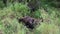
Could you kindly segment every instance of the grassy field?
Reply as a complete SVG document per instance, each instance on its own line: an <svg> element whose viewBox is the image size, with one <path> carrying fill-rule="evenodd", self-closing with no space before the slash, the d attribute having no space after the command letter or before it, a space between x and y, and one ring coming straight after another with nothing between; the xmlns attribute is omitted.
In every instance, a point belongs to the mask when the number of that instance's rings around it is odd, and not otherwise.
<svg viewBox="0 0 60 34"><path fill-rule="evenodd" d="M49 7L47 8L48 12L46 12L43 8L39 9L32 14L30 14L30 11L29 11L27 6L23 4L19 3L15 3L14 5L11 4L10 6L6 7L5 7L2 9L0 9L0 34L60 34L60 10L56 8L52 7ZM22 17L27 15L31 16L35 18L38 18L42 17L43 18L43 22L40 22L41 24L35 27L36 28L32 31L29 31L28 27L27 29L26 26L23 25L25 24L19 23L17 18L22 18Z"/></svg>

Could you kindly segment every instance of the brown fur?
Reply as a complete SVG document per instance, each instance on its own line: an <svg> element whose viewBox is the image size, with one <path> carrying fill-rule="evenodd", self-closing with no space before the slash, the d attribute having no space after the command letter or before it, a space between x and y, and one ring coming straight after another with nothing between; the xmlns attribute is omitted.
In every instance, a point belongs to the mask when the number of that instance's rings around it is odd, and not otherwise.
<svg viewBox="0 0 60 34"><path fill-rule="evenodd" d="M26 16L24 17L20 19L19 18L19 22L23 22L28 28L33 29L35 26L36 25L41 21L43 20L36 19L28 16Z"/></svg>

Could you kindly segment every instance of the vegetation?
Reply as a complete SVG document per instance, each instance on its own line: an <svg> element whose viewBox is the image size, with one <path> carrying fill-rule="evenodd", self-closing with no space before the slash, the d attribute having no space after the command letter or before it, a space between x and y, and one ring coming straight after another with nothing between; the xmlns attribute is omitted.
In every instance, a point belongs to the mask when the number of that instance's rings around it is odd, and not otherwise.
<svg viewBox="0 0 60 34"><path fill-rule="evenodd" d="M60 7L59 9L60 5L60 4L56 3L58 4L54 3L51 2L55 1L53 2L59 2L56 0L47 0L49 1L45 0L41 0L40 3L41 1L41 5L39 5L40 8L34 11L33 12L32 14L31 11L30 11L28 6L27 5L28 2L26 1L28 0L24 1L26 3L21 2L21 3L17 1L12 0L14 1L13 4L11 0L10 1L10 2L7 1L8 2L6 6L3 2L3 0L0 0L0 34L60 34ZM43 22L40 22L40 25L37 25L33 31L31 31L25 26L23 26L25 25L21 23L23 22L19 23L17 18L22 18L24 16L30 16L37 19L42 17L43 18ZM31 1L32 1L33 0L31 0ZM5 0L5 1L6 1L6 0Z"/></svg>

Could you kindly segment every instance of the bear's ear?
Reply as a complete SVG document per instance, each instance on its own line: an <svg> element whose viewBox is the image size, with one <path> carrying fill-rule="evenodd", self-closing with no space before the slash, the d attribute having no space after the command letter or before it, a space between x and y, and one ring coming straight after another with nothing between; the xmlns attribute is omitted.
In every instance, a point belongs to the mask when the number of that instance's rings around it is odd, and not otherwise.
<svg viewBox="0 0 60 34"><path fill-rule="evenodd" d="M18 20L19 23L24 20L21 18L19 19Z"/></svg>
<svg viewBox="0 0 60 34"><path fill-rule="evenodd" d="M32 21L33 24L34 20L34 18Z"/></svg>

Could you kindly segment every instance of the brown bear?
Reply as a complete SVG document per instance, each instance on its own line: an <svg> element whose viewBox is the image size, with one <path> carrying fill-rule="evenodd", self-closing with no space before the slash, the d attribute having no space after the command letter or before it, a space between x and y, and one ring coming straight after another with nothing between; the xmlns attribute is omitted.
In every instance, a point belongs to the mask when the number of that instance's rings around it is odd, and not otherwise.
<svg viewBox="0 0 60 34"><path fill-rule="evenodd" d="M41 19L43 18L39 19L41 20L37 19L27 16L24 17L19 19L18 18L19 22L23 22L27 28L34 29L35 25L39 24L40 21L44 21Z"/></svg>

